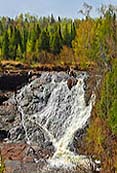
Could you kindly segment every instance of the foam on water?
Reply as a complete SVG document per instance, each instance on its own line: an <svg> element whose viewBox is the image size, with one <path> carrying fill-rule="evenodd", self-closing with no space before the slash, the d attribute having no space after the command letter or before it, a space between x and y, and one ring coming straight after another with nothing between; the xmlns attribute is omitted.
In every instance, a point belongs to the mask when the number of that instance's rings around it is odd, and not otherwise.
<svg viewBox="0 0 117 173"><path fill-rule="evenodd" d="M79 129L84 128L86 124L90 117L93 104L95 100L95 96L93 93L90 99L88 107L86 106L84 97L85 93L85 85L84 81L85 75L77 75L77 79L78 81L76 85L75 84L70 91L67 85L67 79L70 77L64 73L43 73L39 80L37 79L23 89L21 91L17 97L17 99L22 97L22 95L25 97L32 95L36 95L38 99L38 104L36 105L37 111L33 114L29 116L27 112L26 116L23 111L23 102L19 102L19 110L22 115L22 123L24 127L25 131L26 138L30 143L30 137L28 133L28 128L25 121L31 121L29 122L35 121L35 123L43 129L43 132L47 134L55 147L56 151L53 157L47 161L52 166L58 167L65 166L63 167L69 166L71 167L78 163L81 165L87 165L89 161L85 156L79 156L75 154L69 150L69 144L73 142L74 135ZM31 100L29 107L34 103L34 99L32 102ZM41 81L43 83L40 85Z"/></svg>

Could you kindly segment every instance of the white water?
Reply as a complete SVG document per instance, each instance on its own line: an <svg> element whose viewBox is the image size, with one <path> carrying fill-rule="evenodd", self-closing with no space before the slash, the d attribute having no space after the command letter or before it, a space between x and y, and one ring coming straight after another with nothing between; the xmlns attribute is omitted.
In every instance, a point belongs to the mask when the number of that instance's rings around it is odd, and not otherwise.
<svg viewBox="0 0 117 173"><path fill-rule="evenodd" d="M15 98L16 100L18 111L20 114L21 122L25 132L25 136L27 144L31 145L30 144L30 140L28 136L26 124L25 126L25 115L23 110L18 100L17 101L17 97ZM25 86L24 89L21 91L19 95L23 95L22 94L25 90Z"/></svg>
<svg viewBox="0 0 117 173"><path fill-rule="evenodd" d="M19 110L22 115L22 124L25 130L26 139L28 143L31 143L29 134L27 129L28 129L26 121L31 121L29 122L35 121L35 124L42 127L44 133L46 133L49 137L50 141L52 141L56 149L56 151L53 157L49 162L51 166L57 166L55 167L64 166L72 166L77 163L81 165L87 165L89 160L82 156L74 155L69 149L69 144L73 142L74 135L77 130L83 128L86 124L90 117L93 104L95 100L95 96L93 93L88 106L86 106L84 96L85 92L84 87L84 76L82 75L77 76L78 81L76 85L75 84L70 91L67 85L67 81L68 75L60 73L50 74L46 73L42 74L41 78L34 81L29 85L23 89L17 97L19 98ZM23 101L22 95L26 99L25 97L29 96L34 94L34 93L38 96L39 100L37 107L39 112L33 114L29 116L28 113L25 116L23 109L23 104L22 99ZM39 86L40 80L44 80L43 85ZM34 103L33 101L29 103L29 107ZM26 116L29 118L24 117ZM31 134L34 135L36 134Z"/></svg>
<svg viewBox="0 0 117 173"><path fill-rule="evenodd" d="M67 121L69 125L65 130L65 132L63 136L53 145L55 145L57 150L56 151L53 157L49 162L51 165L52 166L59 167L64 166L69 166L71 167L78 163L78 164L83 166L86 167L90 164L88 159L86 157L82 156L74 155L71 151L70 152L68 147L71 141L73 141L73 139L75 132L79 129L84 127L90 117L93 104L95 100L95 96L93 93L92 95L88 106L87 107L85 103L84 96L85 92L83 88L84 83L83 79L79 79L77 85L72 89L75 90L74 95L75 97L73 105L72 105L70 117L67 120Z"/></svg>

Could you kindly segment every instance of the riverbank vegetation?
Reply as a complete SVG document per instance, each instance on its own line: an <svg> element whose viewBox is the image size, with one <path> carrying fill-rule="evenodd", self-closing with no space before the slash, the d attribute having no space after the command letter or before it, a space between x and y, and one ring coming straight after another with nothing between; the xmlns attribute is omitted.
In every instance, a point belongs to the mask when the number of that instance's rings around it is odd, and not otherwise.
<svg viewBox="0 0 117 173"><path fill-rule="evenodd" d="M96 105L93 110L91 123L88 129L87 134L84 145L81 149L83 153L84 152L89 155L95 155L96 158L101 160L102 166L101 173L117 173L117 22L116 15L117 11L116 7L111 5L108 7L102 6L100 10L100 17L94 19L89 16L89 13L82 13L85 15L85 19L78 19L74 20L65 18L63 19L59 17L55 20L54 16L40 18L32 16L29 14L21 14L14 19L11 19L7 17L0 17L0 60L3 61L3 60L7 61L11 60L25 63L29 65L35 66L39 64L43 65L47 64L51 65L54 64L55 66L60 65L66 65L70 66L75 65L82 69L86 69L92 64L98 69L103 77L99 90L99 94L97 97ZM85 6L88 12L88 6Z"/></svg>
<svg viewBox="0 0 117 173"><path fill-rule="evenodd" d="M83 146L81 146L80 151L95 158L100 160L102 165L101 168L101 173L116 173L117 171L117 76L117 59L113 59L112 64L111 71L106 71L103 77L100 88L98 88L99 92L98 91L99 95L97 95L96 104L94 108L93 107L91 122L89 128L88 127L86 138L84 139Z"/></svg>
<svg viewBox="0 0 117 173"><path fill-rule="evenodd" d="M5 171L5 166L4 161L1 155L1 150L0 152L0 173L4 173Z"/></svg>

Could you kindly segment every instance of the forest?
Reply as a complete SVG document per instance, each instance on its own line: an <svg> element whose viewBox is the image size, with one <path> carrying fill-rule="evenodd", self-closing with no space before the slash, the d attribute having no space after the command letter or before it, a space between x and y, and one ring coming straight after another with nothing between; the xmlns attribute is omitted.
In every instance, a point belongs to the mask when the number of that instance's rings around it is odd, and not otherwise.
<svg viewBox="0 0 117 173"><path fill-rule="evenodd" d="M61 19L59 16L57 20L56 21L53 15L49 17L38 18L30 15L31 14L20 14L15 20L7 17L2 17L0 20L0 55L1 59L10 60L18 60L31 63L52 63L55 58L55 55L58 55L61 51L64 46L68 47L70 49L72 46L72 40L74 40L75 36L77 22L74 21L70 19Z"/></svg>
<svg viewBox="0 0 117 173"><path fill-rule="evenodd" d="M102 72L103 78L101 85L99 89L99 93L95 107L93 111L92 120L90 125L87 131L87 136L85 140L86 144L84 148L80 149L87 154L96 155L96 157L102 161L102 173L117 173L117 17L116 19L117 11L117 7L110 5L107 7L103 5L100 9L100 16L96 18L91 18L89 12L88 5L87 7L83 19L70 19L58 17L57 20L52 14L48 17L38 17L30 15L29 13L25 14L21 14L14 19L7 17L0 17L0 61L7 60L19 61L25 63L33 65L38 64L44 64L67 65L69 66L74 65L78 65L83 68L87 67L88 68L90 64L94 64L94 68L98 68Z"/></svg>
<svg viewBox="0 0 117 173"><path fill-rule="evenodd" d="M22 13L14 19L7 17L0 17L0 59L11 60L17 60L32 63L54 63L54 62L62 64L75 64L79 63L83 64L89 61L102 61L105 63L109 63L112 59L116 57L116 34L117 36L116 29L116 8L111 5L108 7L102 6L100 10L101 16L94 19L90 17L89 13L90 11L89 7L87 4L84 16L85 16L83 20L77 19L73 20L73 19L62 18L62 20L59 16L56 20L52 13L51 16L38 18L39 17L32 16L28 13L24 15Z"/></svg>

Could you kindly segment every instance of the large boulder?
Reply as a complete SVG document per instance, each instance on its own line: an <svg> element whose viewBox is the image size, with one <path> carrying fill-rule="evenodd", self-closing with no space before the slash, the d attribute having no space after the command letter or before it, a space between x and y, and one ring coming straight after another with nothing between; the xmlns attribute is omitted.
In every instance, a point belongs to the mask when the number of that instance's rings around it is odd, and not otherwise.
<svg viewBox="0 0 117 173"><path fill-rule="evenodd" d="M71 90L72 87L77 84L77 79L73 78L75 77L70 77L67 81L67 85L70 90Z"/></svg>

